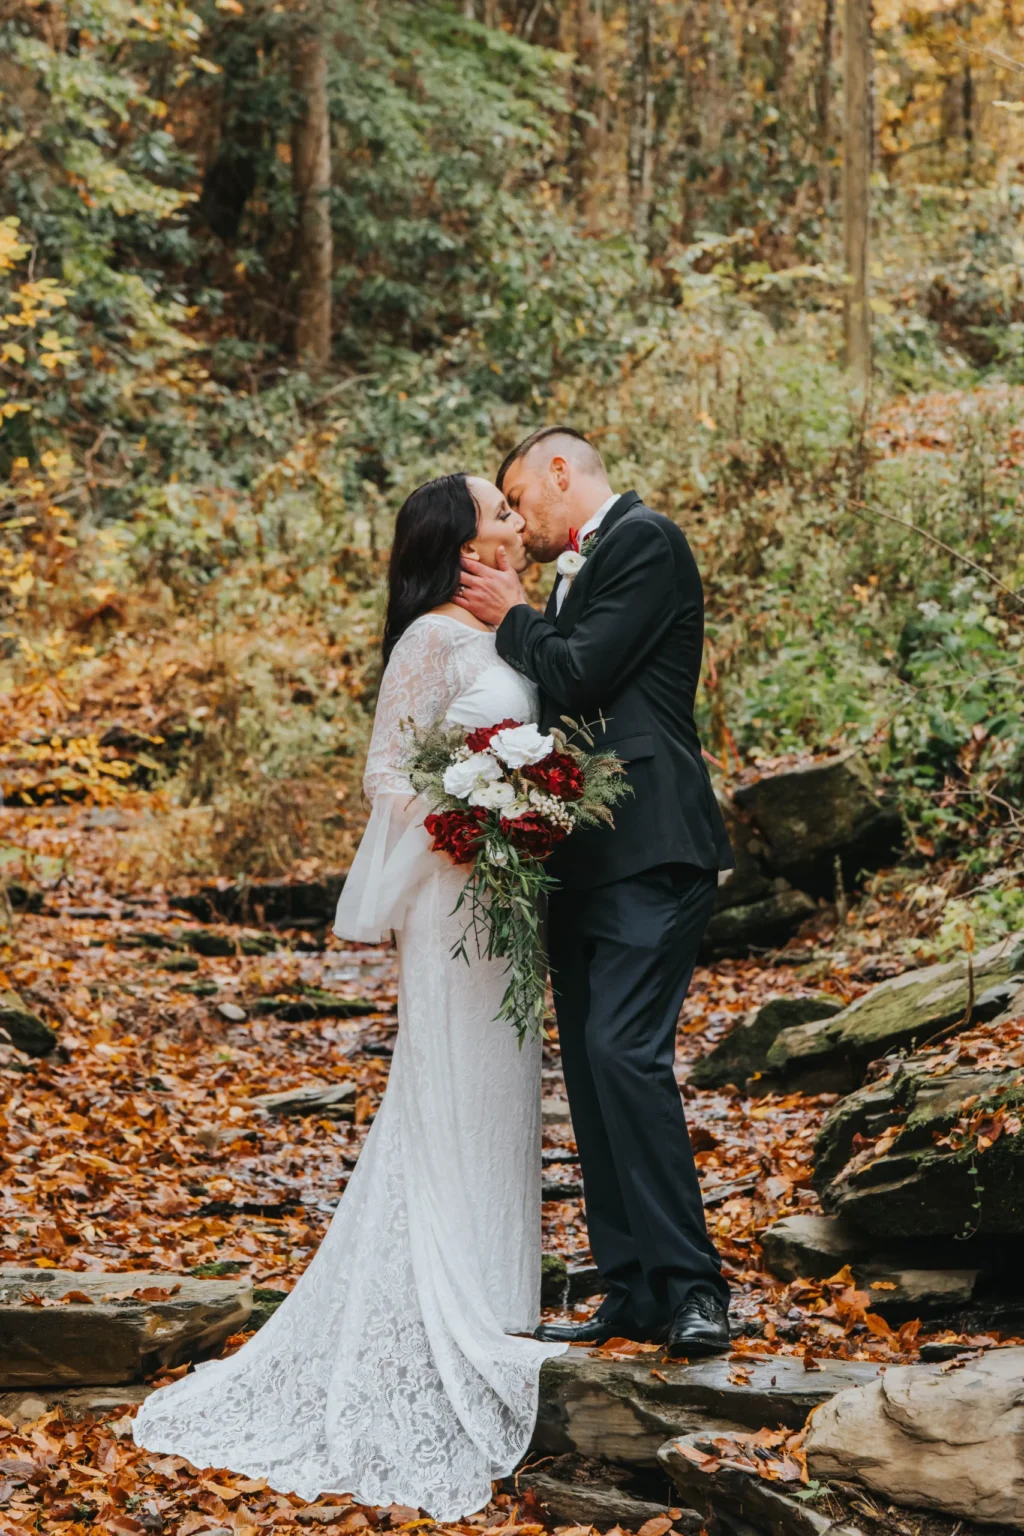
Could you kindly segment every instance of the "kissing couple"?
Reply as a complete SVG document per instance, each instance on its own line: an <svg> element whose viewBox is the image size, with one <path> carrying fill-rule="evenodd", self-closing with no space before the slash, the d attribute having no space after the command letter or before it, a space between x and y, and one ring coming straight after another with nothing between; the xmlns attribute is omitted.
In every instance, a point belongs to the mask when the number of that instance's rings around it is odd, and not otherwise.
<svg viewBox="0 0 1024 1536"><path fill-rule="evenodd" d="M289 1297L238 1354L204 1365L146 1399L134 1424L137 1444L206 1467L227 1468L306 1498L345 1492L367 1506L410 1505L448 1522L480 1510L527 1451L534 1428L542 1362L573 1344L597 1345L615 1336L663 1342L670 1356L690 1358L729 1348L728 1291L706 1223L674 1065L675 1029L722 870L734 864L692 716L703 648L703 589L684 533L632 491L615 493L598 450L574 429L554 426L535 432L509 454L493 483L467 473L442 476L410 494L396 520L383 639L384 668L363 785L373 810L338 906L335 933L370 945L397 937L399 1030L386 1093L324 1242ZM581 1161L590 1244L608 1295L588 1322L540 1326L541 1039L518 1045L513 1028L497 1018L507 978L502 960L452 957L466 923L455 910L466 872L432 848L424 805L407 779L408 725L481 728L512 720L552 729L568 718L587 723L595 748L620 758L632 791L616 809L614 826L580 827L549 858L548 949L564 1077ZM530 560L559 561L557 580L543 615L528 605L519 579Z"/></svg>

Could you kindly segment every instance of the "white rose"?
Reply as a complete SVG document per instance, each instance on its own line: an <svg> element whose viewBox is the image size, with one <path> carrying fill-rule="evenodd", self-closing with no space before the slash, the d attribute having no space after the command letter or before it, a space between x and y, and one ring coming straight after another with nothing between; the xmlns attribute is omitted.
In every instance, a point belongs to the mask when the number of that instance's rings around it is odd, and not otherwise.
<svg viewBox="0 0 1024 1536"><path fill-rule="evenodd" d="M556 566L557 573L560 577L564 577L571 581L578 575L586 562L586 557L578 552L567 549L559 556Z"/></svg>
<svg viewBox="0 0 1024 1536"><path fill-rule="evenodd" d="M500 809L512 803L517 797L512 785L504 781L481 783L470 792L468 797L470 805L482 807L486 809Z"/></svg>
<svg viewBox="0 0 1024 1536"><path fill-rule="evenodd" d="M509 821L515 821L531 810L530 802L524 798L514 800L502 810L502 818Z"/></svg>
<svg viewBox="0 0 1024 1536"><path fill-rule="evenodd" d="M450 765L443 774L443 786L447 794L459 799L464 799L482 783L499 780L502 776L501 768L491 753L475 753Z"/></svg>
<svg viewBox="0 0 1024 1536"><path fill-rule="evenodd" d="M510 767L516 769L536 764L551 754L555 748L552 735L541 735L535 724L525 724L511 728L506 728L496 733L491 742L491 750Z"/></svg>

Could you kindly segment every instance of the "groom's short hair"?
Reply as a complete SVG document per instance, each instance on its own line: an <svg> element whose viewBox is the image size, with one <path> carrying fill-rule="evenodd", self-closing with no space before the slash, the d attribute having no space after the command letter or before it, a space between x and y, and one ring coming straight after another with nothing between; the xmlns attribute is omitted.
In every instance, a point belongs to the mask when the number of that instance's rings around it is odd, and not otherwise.
<svg viewBox="0 0 1024 1536"><path fill-rule="evenodd" d="M572 428L562 425L553 425L536 430L519 443L506 457L498 470L495 483L502 490L505 476L514 463L526 457L537 445L549 439L560 438L571 440L565 445L567 457L571 457L585 473L597 474L604 470L604 463L600 453L583 434Z"/></svg>

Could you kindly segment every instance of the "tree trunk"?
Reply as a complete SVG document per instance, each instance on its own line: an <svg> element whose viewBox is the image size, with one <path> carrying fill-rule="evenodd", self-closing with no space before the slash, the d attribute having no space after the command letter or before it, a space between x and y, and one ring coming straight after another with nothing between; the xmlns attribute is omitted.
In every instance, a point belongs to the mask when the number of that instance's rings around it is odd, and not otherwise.
<svg viewBox="0 0 1024 1536"><path fill-rule="evenodd" d="M296 261L298 292L295 349L298 358L313 370L324 367L331 357L331 330L333 246L330 205L331 176L330 121L327 91L327 57L323 33L319 28L301 33L294 44L292 86L300 109L292 131L292 176L297 208Z"/></svg>
<svg viewBox="0 0 1024 1536"><path fill-rule="evenodd" d="M836 0L826 0L822 34L816 107L821 159L820 185L823 202L830 203L833 195L831 171L832 70L836 14Z"/></svg>
<svg viewBox="0 0 1024 1536"><path fill-rule="evenodd" d="M871 374L871 347L868 262L869 258L870 200L869 183L872 145L871 86L872 40L870 22L870 0L845 0L844 29L844 117L843 206L844 249L847 284L845 307L845 362L866 396Z"/></svg>
<svg viewBox="0 0 1024 1536"><path fill-rule="evenodd" d="M651 0L629 0L627 35L627 48L630 83L629 109L628 174L630 209L635 239L646 247L649 231L652 195L651 172L651 135L653 111L653 97L651 71Z"/></svg>
<svg viewBox="0 0 1024 1536"><path fill-rule="evenodd" d="M606 122L606 103L603 70L602 25L602 0L577 0L577 30L575 96L572 132L571 167L578 208L587 229L593 232L598 222L601 161Z"/></svg>

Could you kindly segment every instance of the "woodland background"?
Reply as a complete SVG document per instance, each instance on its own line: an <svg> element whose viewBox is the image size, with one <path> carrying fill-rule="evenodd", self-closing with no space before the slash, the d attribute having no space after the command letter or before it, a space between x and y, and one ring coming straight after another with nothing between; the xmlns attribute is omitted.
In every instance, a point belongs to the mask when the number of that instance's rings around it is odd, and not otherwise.
<svg viewBox="0 0 1024 1536"><path fill-rule="evenodd" d="M0 415L0 706L5 800L20 807L143 794L109 867L121 882L209 873L235 878L346 863L365 814L357 782L376 689L381 563L396 506L427 475L460 467L491 474L508 446L538 422L563 418L595 436L617 486L634 485L687 530L707 581L708 642L700 724L723 779L783 757L859 743L899 794L909 832L904 938L944 950L1018 926L1024 727L1020 710L1024 525L1019 514L1024 339L1021 42L1013 1L874 5L871 65L873 382L867 395L841 366L841 20L829 0L466 0L458 5L340 0L319 7L254 0L6 3L0 11ZM43 855L25 838L3 850L11 878Z"/></svg>

